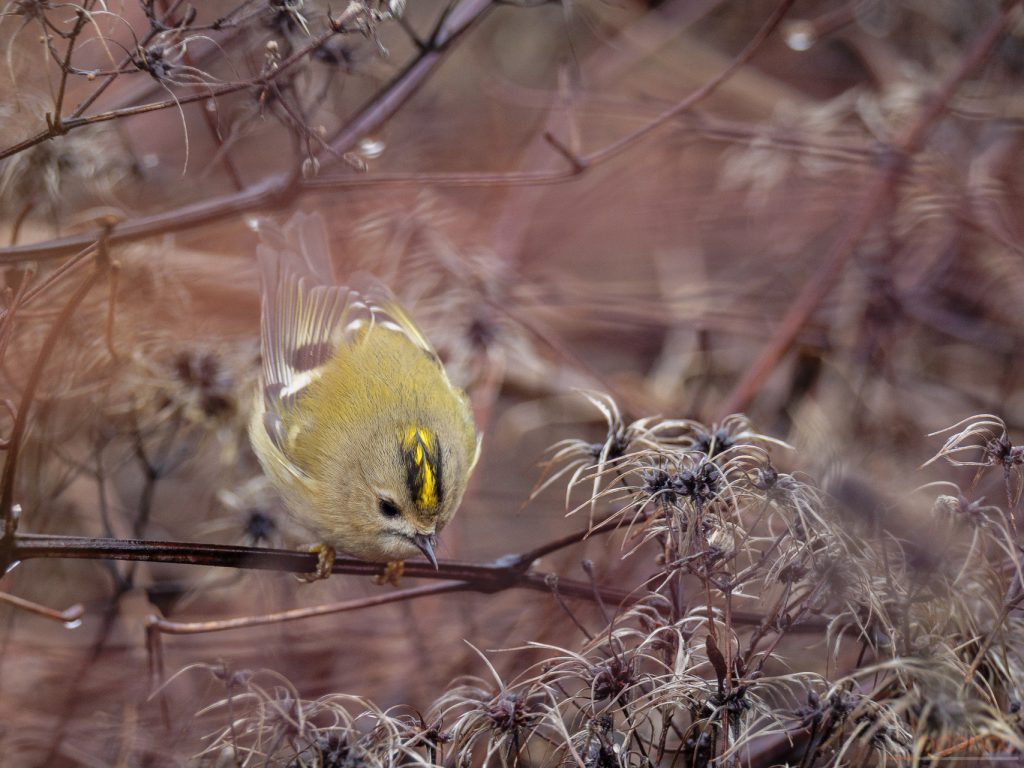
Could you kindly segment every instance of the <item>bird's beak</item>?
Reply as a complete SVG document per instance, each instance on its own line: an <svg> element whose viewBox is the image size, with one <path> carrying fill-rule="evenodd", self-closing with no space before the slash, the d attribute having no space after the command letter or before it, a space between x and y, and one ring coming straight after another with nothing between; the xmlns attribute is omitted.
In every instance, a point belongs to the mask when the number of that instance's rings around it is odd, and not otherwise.
<svg viewBox="0 0 1024 768"><path fill-rule="evenodd" d="M413 541L420 550L436 569L438 569L438 563L433 549L435 541L434 534L426 534L418 533L413 536Z"/></svg>

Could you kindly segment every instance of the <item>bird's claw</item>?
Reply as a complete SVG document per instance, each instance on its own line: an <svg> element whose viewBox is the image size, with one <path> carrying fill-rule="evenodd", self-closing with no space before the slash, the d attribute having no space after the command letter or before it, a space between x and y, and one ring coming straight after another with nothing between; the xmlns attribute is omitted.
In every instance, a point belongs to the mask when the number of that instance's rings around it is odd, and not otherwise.
<svg viewBox="0 0 1024 768"><path fill-rule="evenodd" d="M398 588L404 572L404 561L391 561L386 563L384 572L374 577L374 582L379 585L390 585Z"/></svg>
<svg viewBox="0 0 1024 768"><path fill-rule="evenodd" d="M309 552L314 553L318 555L316 570L312 573L297 574L297 578L301 581L306 583L310 583L326 579L330 577L336 557L336 550L331 546L324 543L319 543L309 547Z"/></svg>

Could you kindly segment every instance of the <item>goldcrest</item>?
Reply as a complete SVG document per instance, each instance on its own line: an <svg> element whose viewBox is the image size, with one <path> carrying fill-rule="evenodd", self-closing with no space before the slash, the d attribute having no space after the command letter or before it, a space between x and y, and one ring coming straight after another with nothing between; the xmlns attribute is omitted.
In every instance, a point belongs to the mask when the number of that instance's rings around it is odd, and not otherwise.
<svg viewBox="0 0 1024 768"><path fill-rule="evenodd" d="M294 517L319 539L320 569L329 568L335 550L370 561L400 561L422 552L436 567L436 538L457 510L479 453L479 441L466 393L451 383L435 350L386 288L373 282L358 288L338 285L334 278L325 225L320 215L296 214L281 230L262 221L254 224L262 241L257 250L262 276L261 336L262 376L249 429L253 451Z"/></svg>

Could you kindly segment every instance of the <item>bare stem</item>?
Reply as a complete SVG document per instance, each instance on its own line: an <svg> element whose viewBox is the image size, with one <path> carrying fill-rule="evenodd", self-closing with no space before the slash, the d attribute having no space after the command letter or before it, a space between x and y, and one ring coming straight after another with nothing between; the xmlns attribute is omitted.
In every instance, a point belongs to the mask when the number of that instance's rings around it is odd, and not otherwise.
<svg viewBox="0 0 1024 768"><path fill-rule="evenodd" d="M75 604L62 611L58 611L49 607L0 591L0 603L5 603L19 609L56 621L67 624L78 621L85 613L84 607L80 604Z"/></svg>
<svg viewBox="0 0 1024 768"><path fill-rule="evenodd" d="M156 214L125 221L110 232L111 243L128 242L184 229L264 207L294 202L295 198L306 191L392 184L432 184L440 186L513 186L562 183L573 180L591 168L614 158L635 146L658 127L676 118L710 95L749 61L779 24L794 0L782 0L749 44L715 77L636 130L586 155L576 155L556 140L549 142L569 160L566 168L553 171L531 171L507 173L375 175L371 177L340 177L303 180L297 171L265 178L240 191ZM419 88L462 35L492 7L492 0L463 0L447 13L425 47L413 61L328 141L330 155L340 156L351 149L360 138L377 129L394 115ZM29 259L51 259L82 246L93 235L75 235L39 243L0 248L0 264ZM217 96L221 92L216 90L201 97Z"/></svg>
<svg viewBox="0 0 1024 768"><path fill-rule="evenodd" d="M62 63L57 96L55 100L52 116L48 116L47 122L54 135L61 135L65 130L62 118L63 104L66 91L67 78L71 70L71 58L75 45L88 17L87 9L83 8L78 11L76 23L69 36L64 59Z"/></svg>
<svg viewBox="0 0 1024 768"><path fill-rule="evenodd" d="M14 498L14 487L21 444L28 424L28 415L47 362L57 342L78 306L102 275L102 270L97 268L92 271L74 292L51 327L43 342L23 391L16 413L9 438L3 471L0 477L0 514L3 520L3 534L0 540L0 574L6 569L6 565L14 561L16 520Z"/></svg>
<svg viewBox="0 0 1024 768"><path fill-rule="evenodd" d="M466 582L454 581L445 581L438 583L391 591L371 597L343 601L305 608L292 609L275 613L224 620L189 622L172 621L154 615L148 619L147 626L163 634L200 634L273 624L354 611L387 604L410 600L429 595L443 594L472 589Z"/></svg>

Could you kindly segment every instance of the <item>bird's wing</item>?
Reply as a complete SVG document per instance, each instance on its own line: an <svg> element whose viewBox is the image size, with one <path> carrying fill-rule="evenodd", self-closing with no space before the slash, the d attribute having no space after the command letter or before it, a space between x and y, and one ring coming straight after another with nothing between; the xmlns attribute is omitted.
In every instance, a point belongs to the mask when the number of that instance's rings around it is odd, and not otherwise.
<svg viewBox="0 0 1024 768"><path fill-rule="evenodd" d="M357 276L357 287L337 285L334 277L324 219L318 214L297 213L281 229L263 220L253 225L262 238L257 250L263 281L263 296L261 318L261 349L263 364L264 427L275 446L285 454L287 416L303 389L320 376L324 365L332 359L340 347L379 329L398 331L436 360L437 355L429 343L384 285L371 276Z"/></svg>
<svg viewBox="0 0 1024 768"><path fill-rule="evenodd" d="M400 305L391 290L376 278L366 273L360 273L352 277L353 288L350 289L365 307L372 328L377 326L401 333L440 365L440 360L433 346Z"/></svg>

